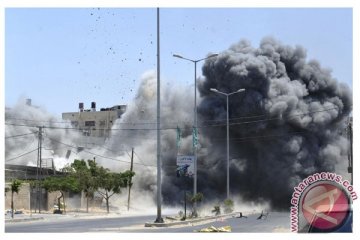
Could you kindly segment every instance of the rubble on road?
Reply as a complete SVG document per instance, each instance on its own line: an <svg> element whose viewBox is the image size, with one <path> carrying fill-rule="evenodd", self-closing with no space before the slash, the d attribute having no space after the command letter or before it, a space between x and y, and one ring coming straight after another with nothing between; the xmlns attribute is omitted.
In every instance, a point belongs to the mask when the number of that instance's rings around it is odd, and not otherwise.
<svg viewBox="0 0 360 240"><path fill-rule="evenodd" d="M206 228L204 228L198 231L199 232L231 232L231 226L226 226L217 228L213 226Z"/></svg>

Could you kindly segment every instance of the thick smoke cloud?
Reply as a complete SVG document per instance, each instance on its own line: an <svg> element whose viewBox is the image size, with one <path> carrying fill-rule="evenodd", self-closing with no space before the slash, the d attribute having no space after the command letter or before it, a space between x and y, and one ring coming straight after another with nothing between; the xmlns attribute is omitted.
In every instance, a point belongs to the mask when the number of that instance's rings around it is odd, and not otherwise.
<svg viewBox="0 0 360 240"><path fill-rule="evenodd" d="M230 157L231 161L230 172L230 188L233 196L241 196L241 200L253 203L267 204L276 209L283 209L288 207L293 187L309 174L321 171L330 171L345 174L349 141L341 133L345 126L344 122L351 111L352 97L349 88L333 79L330 71L322 68L318 62L312 61L307 62L305 50L301 47L286 46L268 37L262 41L259 48L253 48L247 41L242 41L223 52L218 57L207 60L203 67L204 77L198 87L201 95L200 104L198 108L200 145L198 152L198 190L204 193L206 200L225 199L226 184L226 98L210 91L211 87L227 93L246 87L246 91L230 97ZM192 191L192 181L176 178L175 165L177 153L184 154L192 154L193 98L188 97L189 89L174 87L164 87L161 92L162 129L162 139L161 143L163 166L163 199L166 204L180 204L184 189ZM122 127L143 129L115 133L109 144L112 149L121 141L127 148L134 147L145 163L154 166L156 162L156 79L155 73L146 73L143 77L137 96L119 123ZM156 190L156 172L153 166L140 171L137 177L136 189ZM182 129L182 142L179 150L176 146L176 126ZM128 126L131 121L132 127Z"/></svg>
<svg viewBox="0 0 360 240"><path fill-rule="evenodd" d="M15 106L5 109L5 119L6 123L5 128L5 164L9 164L33 166L37 165L38 131L40 126L46 126L42 132L43 139L42 148L42 158L44 158L44 166L51 166L53 162L57 170L73 160L73 153L70 160L65 157L68 150L77 151L61 143L67 143L71 145L81 142L81 136L78 131L73 131L70 123L57 118L48 112L43 108L38 106L26 104L26 100L24 98L20 98Z"/></svg>
<svg viewBox="0 0 360 240"><path fill-rule="evenodd" d="M241 41L220 54L217 58L208 60L203 67L204 79L199 86L202 99L198 112L205 125L211 120L216 120L220 123L225 123L226 115L226 97L210 91L211 87L225 93L234 92L244 87L246 91L229 97L230 130L231 168L230 172L232 192L241 194L246 200L270 201L271 207L284 208L289 205L289 199L293 187L302 179L313 172L328 171L345 173L349 143L341 133L344 128L344 121L350 112L352 105L352 95L348 87L337 82L331 75L330 70L323 69L317 61L306 61L306 51L300 46L292 47L284 45L271 38L264 38L258 48L253 48L247 41ZM210 151L206 158L200 160L200 179L205 179L207 166L219 166L211 181L218 184L214 187L216 193L221 194L225 181L224 168L226 136L225 126L221 127L203 127L202 134L211 141L208 147ZM207 185L205 181L201 181L202 188Z"/></svg>
<svg viewBox="0 0 360 240"><path fill-rule="evenodd" d="M246 91L229 96L230 130L230 189L234 200L254 204L268 204L275 209L283 209L288 208L293 187L309 174L321 171L332 171L346 176L347 158L349 142L341 133L345 126L344 123L352 108L352 93L348 87L339 83L331 75L331 71L323 68L315 61L308 61L304 48L287 46L271 38L265 38L258 48L253 48L248 41L241 41L222 52L218 56L207 60L203 66L203 79L198 80L198 88L200 95L198 110L199 130L198 171L198 190L204 194L206 202L222 200L226 197L226 98L209 90L215 88L222 92L229 93L245 87ZM40 125L42 120L46 125L63 128L46 128L47 148L54 149L54 156L57 162L63 165L77 159L92 159L96 153L96 162L114 171L123 171L129 169L131 147L135 149L134 169L136 173L132 190L133 202L139 206L154 206L156 197L156 72L143 73L137 95L123 116L115 122L109 139L104 143L84 145L84 137L73 131L64 129L71 124L57 124L55 118L42 109L21 104L6 111L6 122L26 125ZM192 191L192 181L176 178L176 154L192 154L192 128L194 113L194 100L190 93L194 89L177 85L161 87L161 130L162 175L163 182L162 189L164 204L177 205L181 203L184 189ZM26 138L6 138L5 154L7 159L23 153L25 148L31 150L37 147L36 135ZM37 127L23 127L6 125L6 137L36 131ZM33 155L28 155L10 162L15 164L36 165L36 151ZM176 142L177 126L181 129L181 147L177 149ZM66 143L73 146L83 146L86 150L79 152L61 143ZM68 160L64 157L70 148L73 152ZM58 141L50 141L49 137Z"/></svg>
<svg viewBox="0 0 360 240"><path fill-rule="evenodd" d="M117 153L122 154L121 149L130 149L134 148L136 154L135 159L134 171L136 172L133 188L138 192L146 190L151 192L155 204L156 188L156 180L157 144L156 140L157 98L157 81L155 72L151 71L143 74L141 83L134 101L128 106L127 110L121 119L117 120L113 128L122 129L121 131L112 131L113 134L107 144L108 148L121 150ZM191 149L192 144L191 131L191 123L193 120L193 99L189 97L188 93L191 89L177 85L170 86L169 85L161 87L161 129L161 150L163 165L163 197L166 204L179 204L182 194L182 180L176 178L176 157L178 150L176 147L176 128L179 127L183 130L182 147L179 151L180 154L189 154L188 149ZM127 161L130 158L126 156Z"/></svg>

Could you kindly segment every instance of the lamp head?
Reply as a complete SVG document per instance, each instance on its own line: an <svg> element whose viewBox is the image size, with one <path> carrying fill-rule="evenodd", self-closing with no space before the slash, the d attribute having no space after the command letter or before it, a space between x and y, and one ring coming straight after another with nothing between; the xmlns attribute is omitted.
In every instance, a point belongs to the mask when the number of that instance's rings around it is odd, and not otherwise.
<svg viewBox="0 0 360 240"><path fill-rule="evenodd" d="M212 54L207 57L208 58L210 58L218 56L220 54Z"/></svg>
<svg viewBox="0 0 360 240"><path fill-rule="evenodd" d="M182 56L177 54L173 54L173 57L182 58L184 58Z"/></svg>
<svg viewBox="0 0 360 240"><path fill-rule="evenodd" d="M241 89L240 89L236 91L237 93L245 91L245 89L243 88Z"/></svg>

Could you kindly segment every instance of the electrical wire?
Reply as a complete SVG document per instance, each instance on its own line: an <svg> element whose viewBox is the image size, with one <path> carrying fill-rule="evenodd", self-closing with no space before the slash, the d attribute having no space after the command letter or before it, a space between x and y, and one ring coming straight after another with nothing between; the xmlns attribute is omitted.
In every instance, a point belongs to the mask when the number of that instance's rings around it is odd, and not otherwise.
<svg viewBox="0 0 360 240"><path fill-rule="evenodd" d="M307 115L315 113L323 112L337 109L339 108L335 107L333 108L325 109L321 110L304 113L296 114L285 117L279 117L269 118L257 120L249 121L234 123L229 123L229 125L238 125L256 123L269 121L280 120L287 120L291 119L295 117ZM142 130L149 131L153 131L158 130L155 128L112 128L108 130L117 131L144 131ZM82 131L81 129L72 127L61 127L47 126L43 126L43 128L54 129L74 130L78 131ZM198 126L198 128L220 127L228 125L225 123L221 123L223 124L212 124L208 125ZM21 126L34 127L38 127L38 126L19 124L4 123L6 124L5 125ZM175 127L162 127L161 130L175 130L179 127L177 126ZM93 129L89 129L93 131L100 130L104 130L102 129L91 128Z"/></svg>
<svg viewBox="0 0 360 240"><path fill-rule="evenodd" d="M273 138L289 136L297 134L310 134L310 132L302 131L298 131L300 132L292 132L284 134L272 135L254 136L249 137L235 138L230 138L229 140L233 142L244 142L253 141L254 139L258 140L256 139ZM227 139L225 138L212 138L213 141L224 141Z"/></svg>
<svg viewBox="0 0 360 240"><path fill-rule="evenodd" d="M22 134L20 135L8 136L4 138L7 139L19 137L25 136L33 134L36 134L38 132L34 132L32 133Z"/></svg>
<svg viewBox="0 0 360 240"><path fill-rule="evenodd" d="M305 113L298 114L287 116L289 117L277 117L264 119L258 120L250 121L235 123L229 123L229 125L238 125L254 123L270 121L279 120L289 120L295 117L311 114L316 113L328 111L336 109L339 109L337 108L332 108L328 109L321 110ZM221 126L225 126L228 124L212 124L214 125L201 126L198 128L216 127Z"/></svg>
<svg viewBox="0 0 360 240"><path fill-rule="evenodd" d="M91 152L86 150L82 150L82 151L93 155L98 157L112 160L125 163L130 164L130 162L114 158L110 157L108 157ZM72 148L77 148L75 149L79 148L72 145L68 144L67 144L57 140L53 139L49 137L46 137L52 141L57 142L64 145ZM133 163L135 164L144 166L153 167L155 166L143 164L137 163Z"/></svg>
<svg viewBox="0 0 360 240"><path fill-rule="evenodd" d="M5 161L5 162L9 162L19 158L26 155L38 150L38 148L37 148L33 150L25 153L13 158L6 160Z"/></svg>
<svg viewBox="0 0 360 240"><path fill-rule="evenodd" d="M41 120L28 119L18 118L10 117L6 117L6 120L11 119L11 120L20 121L36 122L48 122L62 124L70 124L70 121L57 121Z"/></svg>
<svg viewBox="0 0 360 240"><path fill-rule="evenodd" d="M134 153L135 155L142 164L147 165L143 162L145 161L142 161L142 160L134 150ZM146 166L153 167L157 167L154 165L148 165Z"/></svg>

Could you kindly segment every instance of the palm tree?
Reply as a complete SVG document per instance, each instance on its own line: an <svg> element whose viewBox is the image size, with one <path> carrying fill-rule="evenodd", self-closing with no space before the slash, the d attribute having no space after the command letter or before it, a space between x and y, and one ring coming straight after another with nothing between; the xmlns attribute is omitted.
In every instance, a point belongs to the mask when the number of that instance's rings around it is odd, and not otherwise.
<svg viewBox="0 0 360 240"><path fill-rule="evenodd" d="M13 198L15 192L16 193L18 194L19 191L22 183L20 180L14 179L16 180L13 180L10 187L11 189L11 216L13 219L14 215L14 202Z"/></svg>

